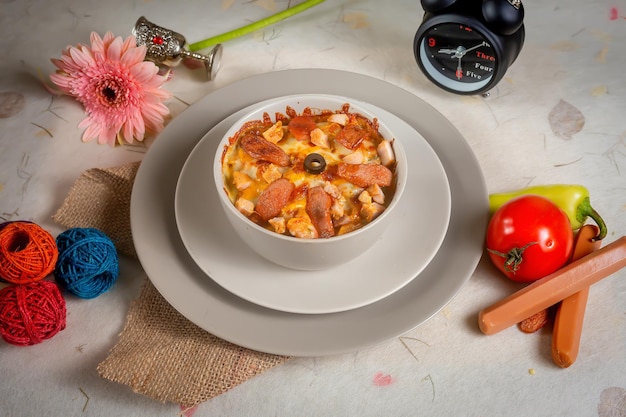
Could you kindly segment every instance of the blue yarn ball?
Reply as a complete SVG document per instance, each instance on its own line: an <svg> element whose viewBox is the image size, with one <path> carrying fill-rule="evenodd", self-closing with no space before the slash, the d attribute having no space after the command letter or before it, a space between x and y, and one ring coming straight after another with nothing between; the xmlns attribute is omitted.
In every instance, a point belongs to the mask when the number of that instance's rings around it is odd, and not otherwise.
<svg viewBox="0 0 626 417"><path fill-rule="evenodd" d="M110 289L118 278L119 274L118 256L114 245L110 238L98 229L92 228L71 228L57 236L56 241L59 253L54 275L57 282L71 293L81 298L88 299L94 298Z"/></svg>

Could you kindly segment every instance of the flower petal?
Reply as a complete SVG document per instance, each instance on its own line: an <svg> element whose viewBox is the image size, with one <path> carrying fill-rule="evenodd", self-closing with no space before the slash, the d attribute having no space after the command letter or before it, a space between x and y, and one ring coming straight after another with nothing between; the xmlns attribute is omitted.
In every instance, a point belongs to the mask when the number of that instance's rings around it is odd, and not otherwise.
<svg viewBox="0 0 626 417"><path fill-rule="evenodd" d="M118 130L117 130L113 128L110 127L102 129L98 138L98 143L101 144L108 144L111 146L115 146Z"/></svg>
<svg viewBox="0 0 626 417"><path fill-rule="evenodd" d="M158 69L155 64L151 62L145 61L132 66L131 70L130 68L131 73L137 82L142 84L146 88L152 88L160 86L159 79L154 77L158 71Z"/></svg>
<svg viewBox="0 0 626 417"><path fill-rule="evenodd" d="M129 67L135 67L144 60L146 52L145 46L141 46L143 47L138 47L129 49L124 52L123 53L120 60L120 64ZM151 62L145 62L152 65L152 67L156 68L155 64Z"/></svg>
<svg viewBox="0 0 626 417"><path fill-rule="evenodd" d="M103 42L106 48L108 48L110 44L114 41L115 37L111 31L107 31L109 32L106 32L103 38Z"/></svg>
<svg viewBox="0 0 626 417"><path fill-rule="evenodd" d="M90 53L86 53L76 48L71 48L69 51L70 56L74 63L80 67L85 68L83 67L88 67L94 64L95 62L93 58Z"/></svg>
<svg viewBox="0 0 626 417"><path fill-rule="evenodd" d="M91 32L90 39L91 44L91 48L94 53L98 53L104 55L105 47L104 48L104 43L102 39L96 32Z"/></svg>
<svg viewBox="0 0 626 417"><path fill-rule="evenodd" d="M123 42L121 37L117 37L111 43L108 48L106 52L106 56L108 60L113 61L115 62L120 61L121 57L122 46Z"/></svg>
<svg viewBox="0 0 626 417"><path fill-rule="evenodd" d="M169 109L161 103L156 103L150 106L145 106L142 110L142 114L147 126L149 126L152 130L161 131L164 121L163 116L169 114Z"/></svg>
<svg viewBox="0 0 626 417"><path fill-rule="evenodd" d="M68 94L70 94L71 89L70 86L71 79L67 76L56 73L50 75L50 80L56 85L64 92Z"/></svg>
<svg viewBox="0 0 626 417"><path fill-rule="evenodd" d="M124 41L122 48L122 53L124 53L131 49L138 47L136 40L136 39L133 35L129 35ZM146 47L142 45L144 48Z"/></svg>
<svg viewBox="0 0 626 417"><path fill-rule="evenodd" d="M83 142L88 142L96 138L100 135L101 127L99 124L95 123L88 117L79 122L78 128L87 128L83 133L82 138L81 138Z"/></svg>
<svg viewBox="0 0 626 417"><path fill-rule="evenodd" d="M130 115L129 119L126 123L124 127L124 136L128 139L132 140L134 138L141 142L144 138L145 134L145 124L140 111L136 111L134 114Z"/></svg>

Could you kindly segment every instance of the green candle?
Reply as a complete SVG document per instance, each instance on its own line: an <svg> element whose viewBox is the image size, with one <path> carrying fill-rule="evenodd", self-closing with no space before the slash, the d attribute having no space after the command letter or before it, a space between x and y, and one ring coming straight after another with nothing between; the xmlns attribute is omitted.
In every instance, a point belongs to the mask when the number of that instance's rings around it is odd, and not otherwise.
<svg viewBox="0 0 626 417"><path fill-rule="evenodd" d="M217 44L225 42L244 35L260 29L264 27L278 22L299 13L324 1L325 0L308 0L296 6L292 7L261 20L228 32L197 42L188 45L189 51L195 51L204 49Z"/></svg>

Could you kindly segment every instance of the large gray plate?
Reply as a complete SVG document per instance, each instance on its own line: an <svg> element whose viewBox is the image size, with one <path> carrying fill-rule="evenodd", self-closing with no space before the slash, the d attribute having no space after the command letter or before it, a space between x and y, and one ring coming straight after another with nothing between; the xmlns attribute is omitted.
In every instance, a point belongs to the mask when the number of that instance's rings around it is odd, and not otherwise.
<svg viewBox="0 0 626 417"><path fill-rule="evenodd" d="M190 256L205 273L224 288L243 299L272 309L302 314L323 314L345 311L375 302L397 291L416 277L436 255L445 237L450 218L451 202L449 186L444 168L433 149L418 132L396 116L379 107L342 96L340 103L349 103L374 115L393 133L396 143L401 143L406 155L412 162L407 168L407 185L400 202L394 210L393 221L371 247L355 259L337 267L316 271L294 271L266 260L250 249L234 231L220 203L214 181L212 157L216 154L223 137L231 136L226 130L240 126L231 115L208 132L190 154L180 174L175 197L175 212L179 234Z"/></svg>
<svg viewBox="0 0 626 417"><path fill-rule="evenodd" d="M136 178L131 203L131 225L136 250L143 268L154 285L169 303L188 319L212 334L239 345L269 353L298 356L316 356L343 353L360 349L382 342L402 334L424 322L448 303L472 274L480 258L487 221L488 205L486 185L479 165L472 151L460 133L437 111L414 95L389 83L366 76L335 70L306 69L273 72L247 78L216 90L197 102L170 123L146 154ZM174 212L174 197L178 176L189 154L200 139L211 129L219 125L228 128L228 122L220 123L250 105L269 98L297 93L323 93L347 96L374 104L398 116L422 134L438 155L446 171L450 187L452 206L448 232L438 253L425 270L401 290L377 302L354 310L325 314L295 314L265 308L242 299L225 290L205 275L187 253L178 233ZM420 242L414 242L417 251Z"/></svg>

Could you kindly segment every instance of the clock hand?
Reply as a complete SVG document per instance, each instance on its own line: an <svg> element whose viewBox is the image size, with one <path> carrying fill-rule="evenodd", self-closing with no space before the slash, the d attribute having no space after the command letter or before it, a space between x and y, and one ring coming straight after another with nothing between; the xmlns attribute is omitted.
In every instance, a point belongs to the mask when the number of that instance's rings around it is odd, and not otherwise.
<svg viewBox="0 0 626 417"><path fill-rule="evenodd" d="M466 49L462 46L460 46L454 49L446 48L439 49L438 53L445 54L453 55L455 57L453 58L458 58L460 59L464 57L467 53L473 50L481 47L485 45L487 43L483 41L482 43L474 46L468 49Z"/></svg>
<svg viewBox="0 0 626 417"><path fill-rule="evenodd" d="M469 52L473 50L481 47L486 45L486 43L484 40L482 43L468 49L462 50L464 51L459 51L460 57L464 56L465 55Z"/></svg>

